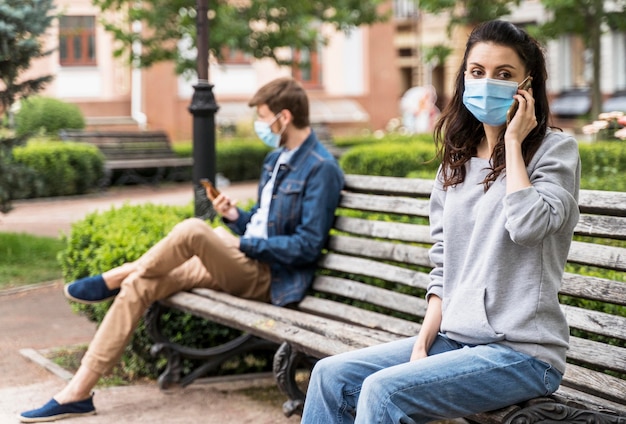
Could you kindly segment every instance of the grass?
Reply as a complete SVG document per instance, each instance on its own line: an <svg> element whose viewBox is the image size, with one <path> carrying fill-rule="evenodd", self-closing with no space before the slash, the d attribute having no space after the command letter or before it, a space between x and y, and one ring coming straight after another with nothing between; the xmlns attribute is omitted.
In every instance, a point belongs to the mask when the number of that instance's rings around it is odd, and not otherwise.
<svg viewBox="0 0 626 424"><path fill-rule="evenodd" d="M45 353L46 357L56 364L74 374L78 370L82 358L87 349L87 345L74 345L76 346L63 347L52 349ZM96 387L124 386L146 380L142 378L137 378L126 371L122 364L118 364L108 373L100 378Z"/></svg>
<svg viewBox="0 0 626 424"><path fill-rule="evenodd" d="M56 238L34 236L26 234L0 233L0 289L11 288L58 279L62 277L61 267L57 260L57 255L65 246L64 242Z"/></svg>

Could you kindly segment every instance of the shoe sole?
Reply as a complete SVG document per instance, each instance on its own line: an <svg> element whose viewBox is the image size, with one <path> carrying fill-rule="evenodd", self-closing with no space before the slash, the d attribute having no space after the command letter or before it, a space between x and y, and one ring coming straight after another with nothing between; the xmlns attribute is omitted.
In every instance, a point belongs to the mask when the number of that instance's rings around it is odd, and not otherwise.
<svg viewBox="0 0 626 424"><path fill-rule="evenodd" d="M91 301L77 298L71 295L68 290L68 286L71 284L66 284L63 289L65 297L71 301L83 304L94 304L103 302L109 300L113 299L117 296L115 295L114 295L104 299Z"/></svg>
<svg viewBox="0 0 626 424"><path fill-rule="evenodd" d="M51 422L69 418L84 416L95 415L97 411L93 410L93 411L81 413L69 413L61 414L53 416L45 417L40 417L30 418L19 416L20 422L25 423L47 422Z"/></svg>

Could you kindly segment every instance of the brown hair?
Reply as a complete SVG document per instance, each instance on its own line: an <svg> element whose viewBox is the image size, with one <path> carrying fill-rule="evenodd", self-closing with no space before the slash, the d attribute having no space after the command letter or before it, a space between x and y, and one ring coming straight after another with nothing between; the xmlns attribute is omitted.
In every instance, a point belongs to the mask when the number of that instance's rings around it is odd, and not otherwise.
<svg viewBox="0 0 626 424"><path fill-rule="evenodd" d="M304 89L298 82L291 78L287 77L276 79L266 84L260 88L248 103L250 107L260 106L266 104L271 111L276 114L285 109L290 111L293 117L293 125L297 128L302 128L310 126L309 113L309 103L307 95Z"/></svg>
<svg viewBox="0 0 626 424"><path fill-rule="evenodd" d="M485 134L483 126L463 105L462 98L465 87L464 74L469 53L476 43L489 42L512 48L517 53L524 64L528 73L533 77L532 86L535 103L535 113L538 124L523 141L522 152L526 165L530 162L545 136L548 127L549 109L546 87L547 72L543 50L538 42L521 29L508 22L497 20L484 23L475 28L467 41L464 58L457 75L455 90L452 98L435 126L434 133L438 156L442 163L443 187L453 186L462 183L465 178L465 163L476 154L478 146ZM500 135L491 157L491 170L483 182L486 191L505 169L504 129Z"/></svg>

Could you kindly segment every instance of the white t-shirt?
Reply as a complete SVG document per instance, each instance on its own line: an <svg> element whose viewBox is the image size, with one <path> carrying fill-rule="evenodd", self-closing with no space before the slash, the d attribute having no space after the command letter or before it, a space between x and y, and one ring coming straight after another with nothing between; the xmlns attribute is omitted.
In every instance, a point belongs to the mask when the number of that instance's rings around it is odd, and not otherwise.
<svg viewBox="0 0 626 424"><path fill-rule="evenodd" d="M265 185L262 190L258 208L252 217L246 227L246 230L243 236L247 238L252 237L267 239L267 225L272 195L276 177L280 166L288 162L297 149L292 150L283 150L280 155L271 174L271 177Z"/></svg>

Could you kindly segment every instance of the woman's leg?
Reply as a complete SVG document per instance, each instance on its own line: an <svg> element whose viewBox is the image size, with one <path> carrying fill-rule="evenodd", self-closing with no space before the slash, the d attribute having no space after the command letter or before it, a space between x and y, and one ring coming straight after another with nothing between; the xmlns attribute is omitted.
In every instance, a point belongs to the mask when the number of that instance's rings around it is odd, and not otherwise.
<svg viewBox="0 0 626 424"><path fill-rule="evenodd" d="M365 379L357 406L356 423L378 424L387 423L425 423L438 419L463 417L475 413L493 410L540 396L544 396L556 390L561 380L560 373L541 361L498 344L469 346L381 370Z"/></svg>
<svg viewBox="0 0 626 424"><path fill-rule="evenodd" d="M349 352L325 358L317 362L311 375L306 397L302 419L302 424L335 423L353 423L362 383L366 377L381 370L398 364L405 363L409 360L416 337Z"/></svg>

